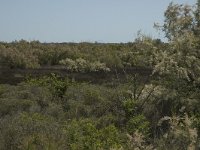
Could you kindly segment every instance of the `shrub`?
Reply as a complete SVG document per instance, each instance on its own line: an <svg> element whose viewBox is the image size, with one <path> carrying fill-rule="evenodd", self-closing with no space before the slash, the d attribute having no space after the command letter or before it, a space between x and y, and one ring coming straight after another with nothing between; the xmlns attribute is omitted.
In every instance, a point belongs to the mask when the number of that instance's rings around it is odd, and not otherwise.
<svg viewBox="0 0 200 150"><path fill-rule="evenodd" d="M115 126L111 125L101 129L97 129L94 122L90 120L81 120L77 121L73 120L69 123L67 123L64 130L68 138L69 144L70 149L74 150L77 149L84 150L103 149L118 149L122 147L123 145L123 143L121 141L120 133Z"/></svg>

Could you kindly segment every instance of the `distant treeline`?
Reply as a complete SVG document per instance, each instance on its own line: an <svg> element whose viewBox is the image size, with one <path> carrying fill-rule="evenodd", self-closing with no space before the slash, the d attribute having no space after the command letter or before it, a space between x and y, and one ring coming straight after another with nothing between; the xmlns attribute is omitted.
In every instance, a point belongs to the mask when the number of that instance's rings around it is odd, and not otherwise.
<svg viewBox="0 0 200 150"><path fill-rule="evenodd" d="M151 54L153 46L160 47L165 47L168 45L163 43L159 40L154 40L153 45L149 45L138 40L138 41L127 43L85 43L87 42L79 43L42 43L38 41L33 41L29 42L24 40L12 42L10 43L0 42L0 64L1 68L19 68L23 69L28 68L39 68L43 66L49 66L62 65L67 69L74 72L90 72L103 71L107 72L111 69L120 69L128 67L139 66L145 67L152 66L154 62Z"/></svg>

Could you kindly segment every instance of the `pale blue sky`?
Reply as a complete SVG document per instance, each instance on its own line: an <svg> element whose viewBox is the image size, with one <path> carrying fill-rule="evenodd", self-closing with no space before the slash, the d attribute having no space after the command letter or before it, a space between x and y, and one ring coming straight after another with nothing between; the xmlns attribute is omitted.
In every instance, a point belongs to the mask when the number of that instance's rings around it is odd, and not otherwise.
<svg viewBox="0 0 200 150"><path fill-rule="evenodd" d="M156 38L163 38L162 34L158 34L153 27L154 22L163 22L163 14L171 0L0 0L0 41L6 41L8 42L21 39L30 40L38 40L42 42L96 42L129 42L134 40L137 35L137 31L140 30L146 34ZM177 3L182 3L195 4L196 0L172 0Z"/></svg>

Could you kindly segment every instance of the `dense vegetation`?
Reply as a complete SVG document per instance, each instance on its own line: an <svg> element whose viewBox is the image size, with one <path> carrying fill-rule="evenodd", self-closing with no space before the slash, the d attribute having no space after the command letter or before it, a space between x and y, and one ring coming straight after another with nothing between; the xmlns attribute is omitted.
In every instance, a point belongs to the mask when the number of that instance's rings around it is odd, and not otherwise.
<svg viewBox="0 0 200 150"><path fill-rule="evenodd" d="M165 20L163 25L156 25L157 28L163 30L168 39L168 43L164 43L157 39L152 39L143 35L139 35L133 43L119 44L83 43L41 43L37 41L28 42L23 40L10 43L0 42L0 62L2 68L19 68L23 69L32 68L39 68L45 66L54 67L52 66L64 67L71 72L81 73L96 72L106 73L112 70L116 70L116 76L102 82L91 82L77 81L72 78L64 78L54 74L47 75L34 78L28 78L23 82L16 85L0 84L0 149L4 150L31 149L29 150L46 149L50 150L59 149L85 150L104 149L140 149L151 150L155 149L162 150L191 150L200 149L200 55L200 1L198 1L195 7L170 3L165 13ZM139 66L152 69L152 73L147 78L138 73L126 74L126 68ZM124 74L123 79L117 76L117 70L124 70Z"/></svg>
<svg viewBox="0 0 200 150"><path fill-rule="evenodd" d="M94 71L100 69L100 70L109 71L109 68L119 68L135 66L147 66L151 65L149 61L152 52L150 48L154 48L147 45L142 44L140 41L132 43L111 44L95 43L41 43L37 41L28 42L24 40L9 43L0 42L0 63L9 68L39 68L44 66L65 65L67 70L76 71ZM158 40L154 40L152 44L159 46L165 46Z"/></svg>

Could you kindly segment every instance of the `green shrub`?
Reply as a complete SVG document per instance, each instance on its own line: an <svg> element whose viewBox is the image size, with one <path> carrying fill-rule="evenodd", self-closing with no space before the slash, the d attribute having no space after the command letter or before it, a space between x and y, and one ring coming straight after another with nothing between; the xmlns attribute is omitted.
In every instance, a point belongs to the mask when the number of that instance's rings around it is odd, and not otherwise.
<svg viewBox="0 0 200 150"><path fill-rule="evenodd" d="M57 149L63 150L61 149L67 149L66 140L66 138L63 132L61 127L53 118L36 113L32 114L23 113L16 116L14 116L10 118L7 117L2 120L0 124L1 128L0 129L1 134L0 137L0 149L5 150L13 150L11 149L19 150L34 149L32 150L43 149L48 149L52 150Z"/></svg>
<svg viewBox="0 0 200 150"><path fill-rule="evenodd" d="M118 149L122 147L123 145L124 144L120 141L122 140L120 134L120 133L115 126L111 125L101 129L97 129L94 122L90 120L81 120L77 121L73 120L69 123L67 123L64 130L67 136L69 141L69 145L70 149L74 150L78 149L83 150L104 149Z"/></svg>
<svg viewBox="0 0 200 150"><path fill-rule="evenodd" d="M136 115L138 116L133 116L133 117L129 119L126 125L126 127L127 131L131 134L132 132L132 134L137 131L138 131L144 135L148 136L147 135L149 134L150 128L149 129L150 125L146 118L142 115Z"/></svg>
<svg viewBox="0 0 200 150"><path fill-rule="evenodd" d="M44 76L40 78L33 78L29 77L26 82L27 83L31 85L40 86L48 88L51 92L54 97L58 98L62 98L62 97L64 94L67 88L70 84L69 80L67 79L63 79L57 75L56 74L52 74L49 76Z"/></svg>

